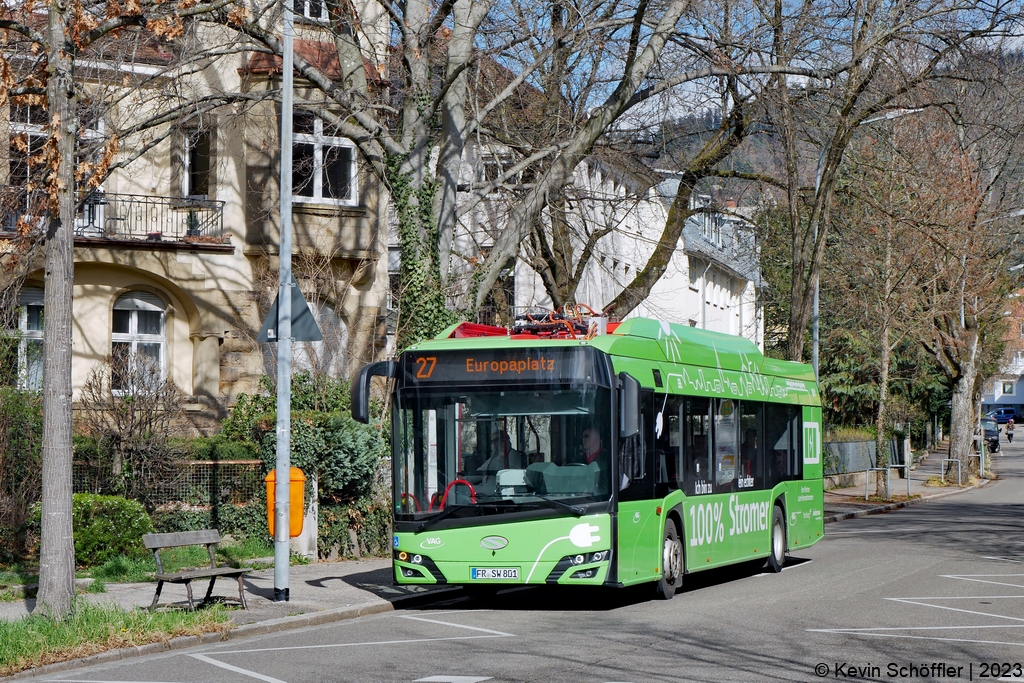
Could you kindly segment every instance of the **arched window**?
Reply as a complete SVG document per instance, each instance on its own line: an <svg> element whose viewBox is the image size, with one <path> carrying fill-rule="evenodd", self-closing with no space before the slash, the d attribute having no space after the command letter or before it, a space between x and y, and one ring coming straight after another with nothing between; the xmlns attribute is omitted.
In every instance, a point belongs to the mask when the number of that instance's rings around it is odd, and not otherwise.
<svg viewBox="0 0 1024 683"><path fill-rule="evenodd" d="M120 296L114 304L112 320L112 355L116 365L131 359L139 360L148 359L159 371L159 379L164 379L166 366L166 337L165 333L166 305L158 296L147 292L133 291ZM114 372L113 383L115 389L123 389L124 379Z"/></svg>

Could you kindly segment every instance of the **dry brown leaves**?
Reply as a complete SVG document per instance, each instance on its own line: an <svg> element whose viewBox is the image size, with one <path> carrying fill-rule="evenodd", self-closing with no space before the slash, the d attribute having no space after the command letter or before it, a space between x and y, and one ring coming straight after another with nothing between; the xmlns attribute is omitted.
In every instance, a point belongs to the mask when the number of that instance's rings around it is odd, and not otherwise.
<svg viewBox="0 0 1024 683"><path fill-rule="evenodd" d="M119 148L119 137L115 134L106 142L103 154L99 162L93 163L86 161L80 162L76 170L75 178L78 182L87 177L85 185L93 190L99 187L107 174L110 166L115 159Z"/></svg>
<svg viewBox="0 0 1024 683"><path fill-rule="evenodd" d="M99 25L99 22L92 16L85 12L80 2L75 2L72 6L71 19L69 27L72 39L77 47L82 48L85 44L85 39L87 34Z"/></svg>
<svg viewBox="0 0 1024 683"><path fill-rule="evenodd" d="M9 90L15 86L16 80L10 67L8 62L0 54L0 108L8 102Z"/></svg>
<svg viewBox="0 0 1024 683"><path fill-rule="evenodd" d="M168 40L173 40L184 34L184 27L179 17L173 15L165 19L151 19L146 22L146 29L150 31L158 37Z"/></svg>
<svg viewBox="0 0 1024 683"><path fill-rule="evenodd" d="M229 24L237 26L241 26L248 17L248 9L243 6L237 6L229 12L227 19Z"/></svg>

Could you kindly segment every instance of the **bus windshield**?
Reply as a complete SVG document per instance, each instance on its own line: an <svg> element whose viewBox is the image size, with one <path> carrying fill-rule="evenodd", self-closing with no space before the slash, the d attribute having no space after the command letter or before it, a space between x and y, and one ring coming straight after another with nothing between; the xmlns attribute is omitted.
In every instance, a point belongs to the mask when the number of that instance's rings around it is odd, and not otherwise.
<svg viewBox="0 0 1024 683"><path fill-rule="evenodd" d="M396 521L425 521L488 516L538 509L583 510L580 506L611 498L611 448L610 389L586 384L470 389L444 388L398 390L394 415L394 500Z"/></svg>

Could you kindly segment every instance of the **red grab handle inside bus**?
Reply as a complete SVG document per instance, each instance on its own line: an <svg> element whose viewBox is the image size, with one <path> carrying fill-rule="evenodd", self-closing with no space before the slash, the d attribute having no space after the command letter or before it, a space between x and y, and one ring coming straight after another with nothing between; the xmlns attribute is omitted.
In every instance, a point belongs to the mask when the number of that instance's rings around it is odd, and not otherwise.
<svg viewBox="0 0 1024 683"><path fill-rule="evenodd" d="M414 504L416 512L420 512L421 510L420 504L414 495L406 492L403 492L400 499L403 506L406 504L408 499L412 500Z"/></svg>
<svg viewBox="0 0 1024 683"><path fill-rule="evenodd" d="M438 510L443 510L446 505L447 500L450 490L456 485L464 485L469 488L471 496L471 503L476 503L476 497L475 490L471 483L464 479L456 479L449 483L444 492Z"/></svg>

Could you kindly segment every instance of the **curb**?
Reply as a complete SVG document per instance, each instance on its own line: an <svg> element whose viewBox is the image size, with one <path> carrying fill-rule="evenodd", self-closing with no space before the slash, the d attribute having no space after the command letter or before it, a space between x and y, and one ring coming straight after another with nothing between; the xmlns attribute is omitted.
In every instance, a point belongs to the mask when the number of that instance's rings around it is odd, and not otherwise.
<svg viewBox="0 0 1024 683"><path fill-rule="evenodd" d="M257 635L274 633L311 626L321 625L394 610L394 605L385 599L365 604L267 620L239 626L223 633L208 633L196 636L179 636L166 641L102 652L88 657L58 662L24 670L10 676L0 678L0 681L15 680L50 674L93 665L203 645Z"/></svg>
<svg viewBox="0 0 1024 683"><path fill-rule="evenodd" d="M827 524L850 519L863 517L868 515L877 514L905 507L910 505L968 492L969 491L983 488L990 484L995 479L989 479L982 483L951 491L937 493L905 501L844 513L824 517L822 523Z"/></svg>

